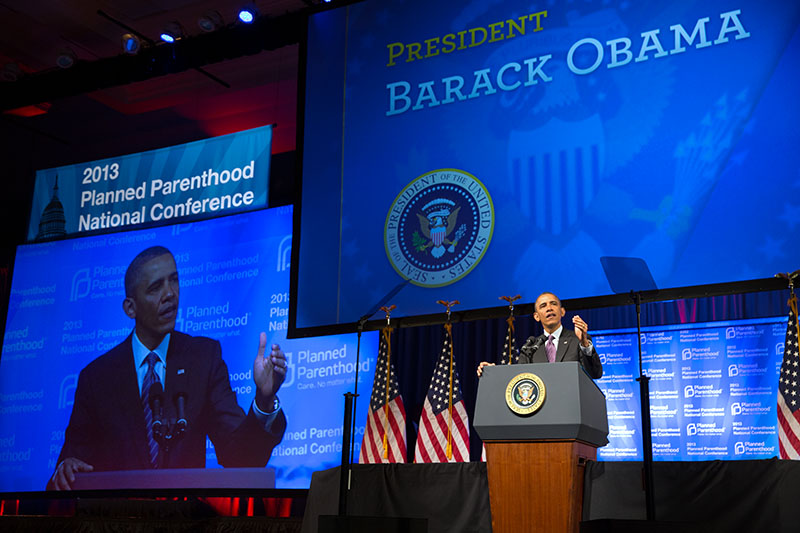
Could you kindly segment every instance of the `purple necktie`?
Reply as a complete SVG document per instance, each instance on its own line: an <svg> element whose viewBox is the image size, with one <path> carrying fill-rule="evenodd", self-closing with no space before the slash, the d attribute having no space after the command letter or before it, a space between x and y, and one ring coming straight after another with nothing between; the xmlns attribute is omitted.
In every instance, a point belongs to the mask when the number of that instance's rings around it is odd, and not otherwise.
<svg viewBox="0 0 800 533"><path fill-rule="evenodd" d="M556 348L553 341L555 336L549 335L547 341L545 345L546 350L546 354L549 362L555 362L556 354Z"/></svg>
<svg viewBox="0 0 800 533"><path fill-rule="evenodd" d="M151 352L146 359L148 366L143 382L141 399L144 412L147 434L149 458L153 468L158 468L158 459L159 449L158 444L154 438L152 425L153 419L153 414L149 402L149 392L152 385L156 382L160 381L158 376L155 372L155 364L158 359L157 353Z"/></svg>

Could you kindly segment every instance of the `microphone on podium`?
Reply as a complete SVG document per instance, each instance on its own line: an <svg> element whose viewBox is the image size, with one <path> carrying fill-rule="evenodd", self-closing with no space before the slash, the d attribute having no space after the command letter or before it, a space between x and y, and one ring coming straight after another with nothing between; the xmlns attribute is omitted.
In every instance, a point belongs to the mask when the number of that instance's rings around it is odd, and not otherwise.
<svg viewBox="0 0 800 533"><path fill-rule="evenodd" d="M186 379L185 374L179 373L175 377L176 387L175 389L174 400L177 412L177 417L174 429L176 439L180 437L187 431L188 423L186 416L186 405L188 398L186 391L185 383Z"/></svg>
<svg viewBox="0 0 800 533"><path fill-rule="evenodd" d="M186 391L179 390L175 395L174 399L177 409L177 418L175 426L175 437L181 436L187 430L188 423L185 412L187 397Z"/></svg>
<svg viewBox="0 0 800 533"><path fill-rule="evenodd" d="M150 387L148 400L152 413L153 420L152 423L152 429L154 438L160 443L164 435L164 430L162 418L162 410L164 390L160 381L155 381Z"/></svg>
<svg viewBox="0 0 800 533"><path fill-rule="evenodd" d="M535 352L545 343L545 336L537 336L539 337L530 336L526 341L522 347L520 348L520 352L523 353L529 357L532 357Z"/></svg>

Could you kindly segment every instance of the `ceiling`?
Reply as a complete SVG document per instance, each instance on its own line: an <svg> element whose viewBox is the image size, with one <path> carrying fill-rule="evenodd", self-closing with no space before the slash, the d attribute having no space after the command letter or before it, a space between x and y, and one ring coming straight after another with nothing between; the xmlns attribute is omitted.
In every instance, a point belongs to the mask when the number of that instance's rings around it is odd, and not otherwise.
<svg viewBox="0 0 800 533"><path fill-rule="evenodd" d="M0 0L0 157L5 162L0 171L6 193L0 199L0 224L4 224L3 244L10 247L23 240L36 170L152 149L274 123L273 154L289 153L295 149L299 23L313 0L257 0L253 2L260 13L260 34L271 34L243 52L234 51L247 27L235 24L237 11L248 0ZM121 36L127 32L124 24L156 44L144 47L136 57L123 55ZM188 37L172 46L160 43L158 37L166 23L179 21ZM211 9L219 12L226 27L211 34L202 33L196 19ZM60 69L55 65L58 54L69 48L78 60L71 69ZM17 81L8 81L7 64L18 65ZM223 57L215 52L218 42L229 45ZM172 60L189 57L183 64ZM125 70L133 73L126 79Z"/></svg>
<svg viewBox="0 0 800 533"><path fill-rule="evenodd" d="M170 46L160 42L158 36L166 24L173 21L180 23L189 37L182 44L196 44L206 36L197 25L198 16L215 9L229 28L240 29L234 23L238 9L246 1L216 0L0 0L0 68L19 69L1 72L5 78L0 84L0 105L5 114L21 120L39 115L58 115L75 106L58 100L82 93L92 101L92 113L96 114L104 108L126 116L169 111L171 117L184 118L195 123L210 136L273 122L286 127L273 151L292 150L296 100L297 44L300 35L285 36L275 49L222 61L204 57L200 68L166 67L170 74L140 72L133 83L119 76L118 68L133 59L122 54L121 38L128 26L157 45L143 48L140 54L161 58L170 55ZM298 14L311 3L301 0L261 0L254 3L262 17L280 20L290 14ZM29 127L45 128L43 133L60 137L66 133L47 120L27 121ZM78 60L73 68L61 70L56 65L56 56L65 51L72 51ZM23 98L11 92L15 85L22 88ZM19 72L17 81L8 81L9 72ZM72 84L70 78L80 78L84 83ZM97 91L92 84L109 86Z"/></svg>

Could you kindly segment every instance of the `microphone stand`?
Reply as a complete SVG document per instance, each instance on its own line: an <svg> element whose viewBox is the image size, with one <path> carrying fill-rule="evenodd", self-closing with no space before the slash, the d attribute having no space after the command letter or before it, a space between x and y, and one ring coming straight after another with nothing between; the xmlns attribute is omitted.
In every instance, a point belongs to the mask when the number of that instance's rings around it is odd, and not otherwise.
<svg viewBox="0 0 800 533"><path fill-rule="evenodd" d="M351 467L353 459L355 428L355 413L358 383L358 377L360 361L360 353L361 337L364 326L369 318L373 315L402 289L409 284L410 279L406 279L394 287L376 304L364 315L360 318L357 324L357 346L354 391L345 393L345 408L343 424L342 449L340 473L339 498L338 506L339 516L346 516L347 500L347 494L349 490L352 471Z"/></svg>
<svg viewBox="0 0 800 533"><path fill-rule="evenodd" d="M170 468L170 454L171 450L183 437L188 427L188 423L185 416L185 403L186 399L184 393L179 393L175 398L177 404L179 396L183 402L178 409L178 418L170 418L164 419L161 407L157 416L154 413L154 420L160 423L161 429L157 432L154 431L154 438L159 446L159 457L164 459L160 461L161 468Z"/></svg>
<svg viewBox="0 0 800 533"><path fill-rule="evenodd" d="M354 415L356 407L359 372L361 339L364 326L370 315L366 315L359 318L357 333L357 341L356 364L355 373L354 392L345 394L351 394L353 403L352 408L353 413L351 427L351 438L354 439L355 433L355 417ZM353 439L350 446L349 460L352 465L353 460L354 440Z"/></svg>
<svg viewBox="0 0 800 533"><path fill-rule="evenodd" d="M338 516L347 516L347 493L349 492L352 469L353 440L355 433L355 404L357 395L361 340L364 324L374 312L363 316L358 320L356 361L354 391L345 393L345 398L340 475L338 510Z"/></svg>
<svg viewBox="0 0 800 533"><path fill-rule="evenodd" d="M628 293L635 304L637 323L639 376L636 380L639 384L642 431L643 473L647 521L655 521L655 514L653 468L652 435L650 407L649 382L650 378L643 373L642 363L641 328L641 300L643 291L653 294L658 293L658 288L644 259L635 257L624 257L602 256L600 261L611 289L618 294Z"/></svg>
<svg viewBox="0 0 800 533"><path fill-rule="evenodd" d="M636 380L639 384L642 431L643 450L644 484L646 507L646 517L648 521L655 521L655 515L652 439L651 419L650 414L649 376L643 374L642 359L641 326L641 292L630 291L631 297L635 303L637 322L639 376Z"/></svg>

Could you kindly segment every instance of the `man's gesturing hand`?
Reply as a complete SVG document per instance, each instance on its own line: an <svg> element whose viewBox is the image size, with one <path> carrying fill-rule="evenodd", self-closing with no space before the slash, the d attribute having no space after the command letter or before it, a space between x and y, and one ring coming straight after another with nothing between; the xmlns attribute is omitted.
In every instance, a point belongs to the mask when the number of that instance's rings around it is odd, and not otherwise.
<svg viewBox="0 0 800 533"><path fill-rule="evenodd" d="M588 335L588 325L580 316L576 315L572 318L575 329L575 333L579 340L582 346L588 347L590 342Z"/></svg>
<svg viewBox="0 0 800 533"><path fill-rule="evenodd" d="M256 404L261 411L268 413L272 412L276 393L285 379L287 370L287 360L279 345L272 344L270 353L265 356L266 346L266 334L261 331L258 352L254 362L254 379L257 389Z"/></svg>

